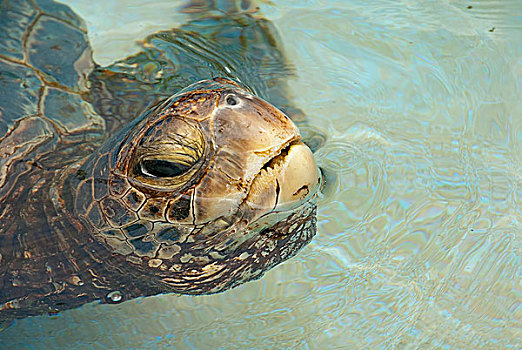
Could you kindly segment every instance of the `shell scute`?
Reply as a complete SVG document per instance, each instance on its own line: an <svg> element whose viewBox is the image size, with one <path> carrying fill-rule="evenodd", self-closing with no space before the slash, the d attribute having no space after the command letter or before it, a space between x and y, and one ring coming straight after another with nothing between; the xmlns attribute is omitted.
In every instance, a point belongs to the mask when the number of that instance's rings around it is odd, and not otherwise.
<svg viewBox="0 0 522 350"><path fill-rule="evenodd" d="M13 128L15 122L29 115L36 115L38 111L39 92L43 84L33 70L25 66L4 60L0 57L0 94L0 138L7 133L7 130Z"/></svg>
<svg viewBox="0 0 522 350"><path fill-rule="evenodd" d="M22 61L24 56L23 51L23 38L25 33L38 14L38 12L29 0L21 0L17 1L3 1L0 5L0 28L4 28L0 31L0 54L12 59ZM8 30L4 30L5 27L10 29Z"/></svg>
<svg viewBox="0 0 522 350"><path fill-rule="evenodd" d="M60 125L64 133L68 134L79 133L84 133L89 130L96 131L103 131L103 127L104 123L101 117L93 113L88 104L78 94L72 93L56 88L46 88L43 98L42 114Z"/></svg>
<svg viewBox="0 0 522 350"><path fill-rule="evenodd" d="M121 201L130 209L136 211L142 206L145 201L145 197L144 194L134 189L130 189L127 194L121 198Z"/></svg>
<svg viewBox="0 0 522 350"><path fill-rule="evenodd" d="M51 84L55 84L77 92L86 89L81 83L93 68L90 50L86 37L84 33L66 23L50 17L42 16L34 26L27 40L26 48L27 54L27 62L36 69L41 72L45 80Z"/></svg>
<svg viewBox="0 0 522 350"><path fill-rule="evenodd" d="M39 9L45 14L58 18L63 21L75 27L79 30L83 32L87 31L84 21L79 17L66 5L49 0L34 0Z"/></svg>
<svg viewBox="0 0 522 350"><path fill-rule="evenodd" d="M100 202L104 215L110 222L113 227L120 227L135 220L135 216L132 214L118 201L109 197L106 197Z"/></svg>
<svg viewBox="0 0 522 350"><path fill-rule="evenodd" d="M146 256L152 258L154 257L159 247L159 246L150 241L146 241L144 237L139 237L141 238L134 239L130 241L130 243L134 248L137 256Z"/></svg>
<svg viewBox="0 0 522 350"><path fill-rule="evenodd" d="M179 239L181 235L181 232L175 227L169 227L164 229L157 233L156 238L159 242L172 244L173 243L178 242Z"/></svg>
<svg viewBox="0 0 522 350"><path fill-rule="evenodd" d="M191 221L191 196L182 196L182 197L171 201L167 210L167 216L169 220L178 222L187 221Z"/></svg>
<svg viewBox="0 0 522 350"><path fill-rule="evenodd" d="M128 191L128 185L126 180L121 176L120 176L113 173L109 175L108 187L110 190L110 194L116 197L120 197L124 194L127 189Z"/></svg>
<svg viewBox="0 0 522 350"><path fill-rule="evenodd" d="M98 203L93 203L87 215L88 220L99 227L103 225L103 220Z"/></svg>
<svg viewBox="0 0 522 350"><path fill-rule="evenodd" d="M148 227L140 223L135 223L137 224L132 224L122 229L125 231L127 236L135 238L144 236L148 233L149 229Z"/></svg>

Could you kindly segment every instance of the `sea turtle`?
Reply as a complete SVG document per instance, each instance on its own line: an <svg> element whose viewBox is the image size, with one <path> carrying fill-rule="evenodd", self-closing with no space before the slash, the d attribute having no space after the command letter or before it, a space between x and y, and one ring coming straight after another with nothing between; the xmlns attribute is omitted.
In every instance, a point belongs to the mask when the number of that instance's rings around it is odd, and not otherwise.
<svg viewBox="0 0 522 350"><path fill-rule="evenodd" d="M93 63L84 23L68 6L50 0L3 0L0 4L0 234L0 321L72 308L91 301L116 302L159 293L206 294L219 292L260 276L268 269L292 256L311 240L316 231L315 198L321 179L310 149L303 143L296 125L281 111L256 95L260 95L290 113L299 114L288 102L285 81L290 72L279 49L277 37L269 22L230 1L211 3L192 1L184 9L192 19L180 28L151 35L142 44L142 52L104 68Z"/></svg>

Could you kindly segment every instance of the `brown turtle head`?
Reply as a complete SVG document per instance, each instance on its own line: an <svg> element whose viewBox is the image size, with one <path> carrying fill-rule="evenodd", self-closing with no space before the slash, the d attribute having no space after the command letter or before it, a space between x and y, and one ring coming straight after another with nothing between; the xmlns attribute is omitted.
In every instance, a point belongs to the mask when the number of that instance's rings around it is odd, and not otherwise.
<svg viewBox="0 0 522 350"><path fill-rule="evenodd" d="M227 79L218 79L196 83L150 110L133 125L108 141L84 163L78 172L74 203L75 214L89 227L93 237L111 252L113 256L142 274L153 278L149 283L158 283L173 292L188 294L215 293L260 276L268 269L292 256L311 239L315 232L315 196L321 179L311 151L301 142L299 133L293 122L276 108Z"/></svg>

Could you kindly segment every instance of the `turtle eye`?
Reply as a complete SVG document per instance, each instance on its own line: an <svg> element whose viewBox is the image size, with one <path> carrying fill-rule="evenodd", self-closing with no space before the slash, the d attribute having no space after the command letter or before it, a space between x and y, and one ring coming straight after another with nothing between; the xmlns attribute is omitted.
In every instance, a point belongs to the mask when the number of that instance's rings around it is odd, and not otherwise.
<svg viewBox="0 0 522 350"><path fill-rule="evenodd" d="M239 104L240 102L237 96L231 94L227 96L226 96L225 100L227 104L227 105L234 106Z"/></svg>
<svg viewBox="0 0 522 350"><path fill-rule="evenodd" d="M204 156L206 140L197 123L181 117L167 116L147 128L144 132L137 135L135 140L130 141L130 146L135 147L127 164L128 179L132 186L150 193L172 191L191 186L193 180L202 176L204 172L199 171L207 160Z"/></svg>
<svg viewBox="0 0 522 350"><path fill-rule="evenodd" d="M154 159L145 159L140 162L139 172L145 176L161 178L166 177L173 177L181 175L187 171L191 166L183 163L168 161L170 160Z"/></svg>

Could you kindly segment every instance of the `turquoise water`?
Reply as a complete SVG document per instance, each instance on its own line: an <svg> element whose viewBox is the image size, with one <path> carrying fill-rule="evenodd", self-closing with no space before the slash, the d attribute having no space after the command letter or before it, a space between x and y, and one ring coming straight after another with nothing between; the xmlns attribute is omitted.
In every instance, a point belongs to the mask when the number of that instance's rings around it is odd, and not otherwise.
<svg viewBox="0 0 522 350"><path fill-rule="evenodd" d="M522 212L521 208L522 74L522 5L520 1L432 1L421 4L413 1L293 1L262 2L261 11L276 24L296 75L290 84L297 105L309 115L311 127L328 134L327 144L316 153L317 161L332 177L319 205L317 237L298 256L268 272L264 278L218 295L199 297L165 295L135 300L116 305L92 304L54 316L43 316L18 320L0 335L3 348L53 349L113 348L242 349L518 349L522 348L521 272ZM78 0L68 2L87 22L96 60L105 65L136 50L133 42L151 33L183 22L183 16L175 12L179 2L163 1L96 1L92 4Z"/></svg>

